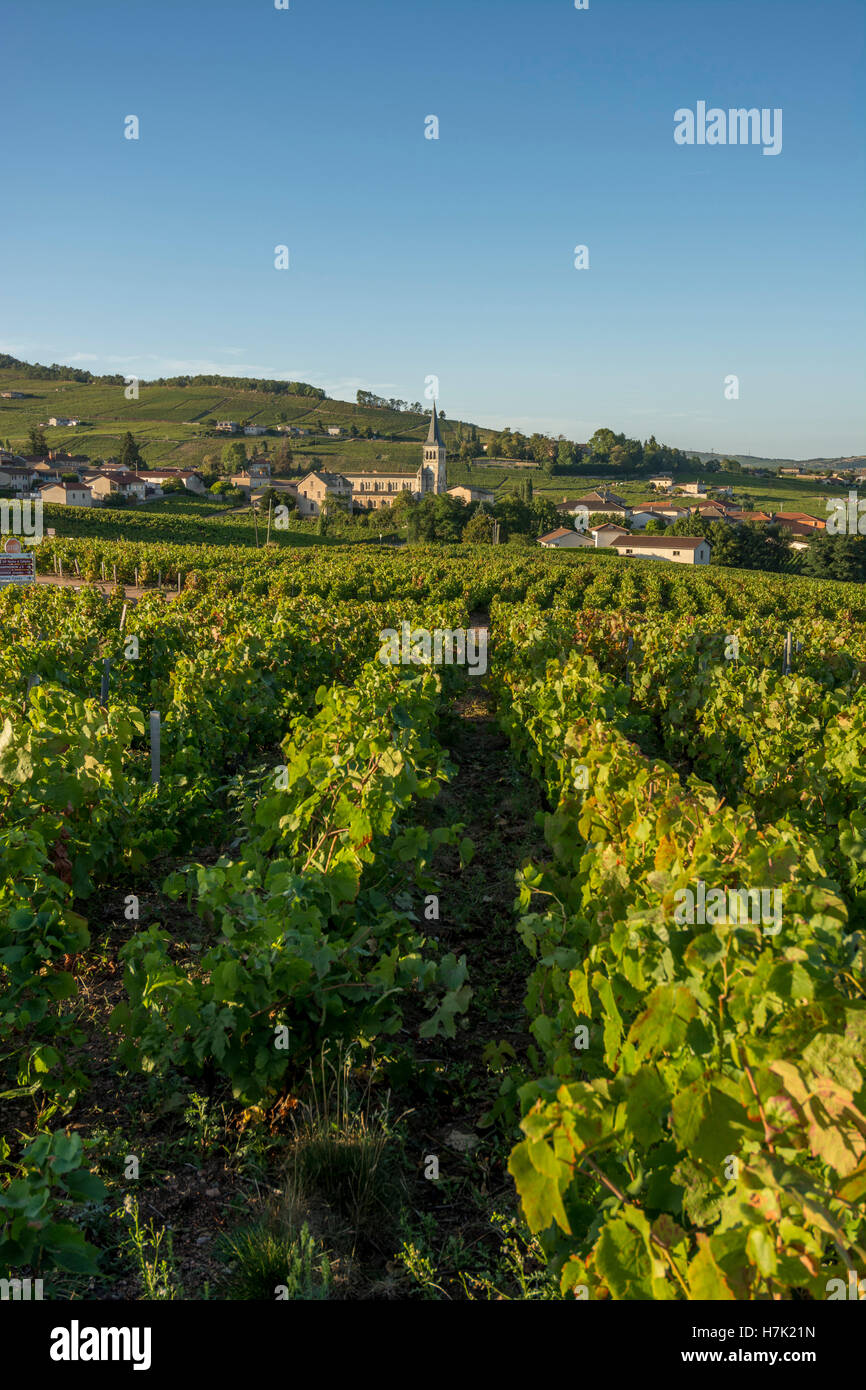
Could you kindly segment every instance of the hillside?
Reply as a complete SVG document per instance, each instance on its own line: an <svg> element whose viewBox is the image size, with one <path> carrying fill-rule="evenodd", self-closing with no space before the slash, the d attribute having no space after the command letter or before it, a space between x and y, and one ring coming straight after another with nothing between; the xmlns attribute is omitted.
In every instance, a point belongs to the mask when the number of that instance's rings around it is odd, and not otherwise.
<svg viewBox="0 0 866 1390"><path fill-rule="evenodd" d="M28 431L56 414L82 420L78 428L53 427L45 431L49 446L87 455L92 459L115 456L125 431L133 432L149 465L196 467L207 454L218 456L228 437L214 434L210 422L223 419L270 427L285 423L314 432L311 436L292 440L292 449L302 457L313 453L330 467L418 468L418 447L426 434L428 418L419 414L296 394L223 386L139 384L139 400L126 400L124 384L112 379L77 380L71 368L69 378L44 379L28 363L0 368L0 391L24 392L24 399L0 399L0 441L19 451L25 448ZM347 432L352 428L398 438L339 440L314 435L335 425ZM459 423L446 418L441 422L449 452L453 452Z"/></svg>
<svg viewBox="0 0 866 1390"><path fill-rule="evenodd" d="M866 455L811 458L803 459L781 458L766 458L745 454L710 452L695 450L685 451L695 456L703 463L710 461L720 461L724 458L736 460L745 468L764 469L768 468L775 469L782 467L813 467L817 469L832 469L847 470L866 466Z"/></svg>

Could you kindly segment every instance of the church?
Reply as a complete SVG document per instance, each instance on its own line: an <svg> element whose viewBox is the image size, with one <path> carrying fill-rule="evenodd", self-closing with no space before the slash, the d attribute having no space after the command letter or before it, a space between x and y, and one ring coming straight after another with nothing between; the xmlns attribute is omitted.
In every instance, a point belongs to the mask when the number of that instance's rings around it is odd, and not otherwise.
<svg viewBox="0 0 866 1390"><path fill-rule="evenodd" d="M434 402L428 435L423 447L422 461L416 473L351 472L337 473L315 470L306 475L298 485L298 514L305 517L318 516L327 497L335 498L355 512L391 506L398 493L409 491L415 497L431 493L443 493L447 490L446 471L446 451Z"/></svg>

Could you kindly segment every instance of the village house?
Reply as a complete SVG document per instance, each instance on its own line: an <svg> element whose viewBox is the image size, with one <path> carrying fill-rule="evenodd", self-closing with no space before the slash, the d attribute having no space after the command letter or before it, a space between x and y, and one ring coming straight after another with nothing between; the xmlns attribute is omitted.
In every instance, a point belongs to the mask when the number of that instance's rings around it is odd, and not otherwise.
<svg viewBox="0 0 866 1390"><path fill-rule="evenodd" d="M560 527L539 538L538 543L545 548L592 548L594 543L590 536L573 528Z"/></svg>
<svg viewBox="0 0 866 1390"><path fill-rule="evenodd" d="M730 513L730 509L714 502L699 504L693 511L703 519L710 521L726 521L733 525L734 519Z"/></svg>
<svg viewBox="0 0 866 1390"><path fill-rule="evenodd" d="M245 436L261 436L267 434L267 427L256 425L248 425L243 427L243 432Z"/></svg>
<svg viewBox="0 0 866 1390"><path fill-rule="evenodd" d="M93 497L103 500L113 495L119 495L132 500L145 500L147 493L147 481L129 471L114 471L107 474L100 474L88 481Z"/></svg>
<svg viewBox="0 0 866 1390"><path fill-rule="evenodd" d="M47 423L49 427L77 427L80 423L80 419L73 417L57 417L53 416L49 418Z"/></svg>
<svg viewBox="0 0 866 1390"><path fill-rule="evenodd" d="M459 485L446 489L449 495L457 497L466 503L494 503L495 495L493 491L469 485Z"/></svg>
<svg viewBox="0 0 866 1390"><path fill-rule="evenodd" d="M566 518L572 518L582 513L587 519L594 515L617 520L628 525L633 523L634 517L630 508L620 499L609 493L592 492L582 497L574 499L564 499L562 503L557 504L557 510ZM648 514L643 522L638 524L645 524Z"/></svg>
<svg viewBox="0 0 866 1390"><path fill-rule="evenodd" d="M557 509L571 515L577 514L578 510L585 509L591 514L602 514L610 516L618 516L621 520L628 521L630 516L630 510L627 504L615 494L606 489L596 489L576 499L563 499Z"/></svg>
<svg viewBox="0 0 866 1390"><path fill-rule="evenodd" d="M60 482L47 484L40 489L40 496L44 502L70 506L88 507L93 505L93 497L89 488L83 482Z"/></svg>
<svg viewBox="0 0 866 1390"><path fill-rule="evenodd" d="M678 489L678 492L683 495L702 497L706 497L706 487L702 481L681 484Z"/></svg>
<svg viewBox="0 0 866 1390"><path fill-rule="evenodd" d="M287 496L293 497L297 505L298 493L298 483L284 480L276 480L268 485L267 490L259 487L250 489L249 496L252 503L260 503L269 489L278 495L275 501L275 505L281 505L282 500ZM283 493L283 499L278 496Z"/></svg>
<svg viewBox="0 0 866 1390"><path fill-rule="evenodd" d="M59 480L64 472L79 471L41 458L32 464L35 479L42 483L53 480Z"/></svg>
<svg viewBox="0 0 866 1390"><path fill-rule="evenodd" d="M144 468L136 471L136 477L161 489L164 484L173 481L182 482L186 490L200 495L207 492L207 488L201 474L194 470L188 470L168 468Z"/></svg>
<svg viewBox="0 0 866 1390"><path fill-rule="evenodd" d="M330 437L337 437L341 436L342 432L341 427L337 426L330 426L327 428L327 432Z"/></svg>
<svg viewBox="0 0 866 1390"><path fill-rule="evenodd" d="M638 511L648 518L660 518L667 523L674 522L691 515L690 509L686 506L673 502L656 501L640 504Z"/></svg>
<svg viewBox="0 0 866 1390"><path fill-rule="evenodd" d="M351 511L352 505L352 484L340 474L316 470L312 470L298 484L298 512L301 517L314 517L320 515L327 500L331 500Z"/></svg>
<svg viewBox="0 0 866 1390"><path fill-rule="evenodd" d="M239 423L232 421L217 421L215 428L216 432L222 433L237 434L241 432L241 427Z"/></svg>
<svg viewBox="0 0 866 1390"><path fill-rule="evenodd" d="M8 464L4 464L0 470L0 488L23 493L29 493L37 476L32 468Z"/></svg>
<svg viewBox="0 0 866 1390"><path fill-rule="evenodd" d="M238 471L230 480L233 485L248 493L254 488L260 488L270 482L270 463L265 459L250 461L245 468Z"/></svg>
<svg viewBox="0 0 866 1390"><path fill-rule="evenodd" d="M12 390L8 390L0 392L0 397L7 399L21 399L26 398L26 393Z"/></svg>
<svg viewBox="0 0 866 1390"><path fill-rule="evenodd" d="M803 534L807 531L812 532L822 531L826 529L826 522L807 514L795 512L775 512L772 519L785 529L792 530L796 534Z"/></svg>
<svg viewBox="0 0 866 1390"><path fill-rule="evenodd" d="M611 548L617 542L630 534L626 529L613 523L605 523L604 525L594 528L591 533L596 548Z"/></svg>
<svg viewBox="0 0 866 1390"><path fill-rule="evenodd" d="M629 527L636 530L643 530L647 524L657 513L641 505L629 511L626 519Z"/></svg>
<svg viewBox="0 0 866 1390"><path fill-rule="evenodd" d="M669 491L673 486L673 477L666 475L651 477L649 480L650 485L658 491Z"/></svg>
<svg viewBox="0 0 866 1390"><path fill-rule="evenodd" d="M667 536L666 535L637 537L628 536L614 542L612 546L618 555L667 560L682 564L709 564L711 556L711 548L708 542L702 537Z"/></svg>
<svg viewBox="0 0 866 1390"><path fill-rule="evenodd" d="M727 514L728 518L733 521L738 523L747 522L770 523L772 520L772 515L767 512L759 510L744 510L736 508L727 508Z"/></svg>

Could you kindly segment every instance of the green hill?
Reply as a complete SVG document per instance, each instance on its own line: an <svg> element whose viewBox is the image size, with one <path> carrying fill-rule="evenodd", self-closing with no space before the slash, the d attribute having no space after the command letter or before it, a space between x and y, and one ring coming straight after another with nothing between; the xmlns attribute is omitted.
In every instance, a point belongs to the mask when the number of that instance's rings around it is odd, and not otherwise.
<svg viewBox="0 0 866 1390"><path fill-rule="evenodd" d="M24 399L0 399L0 441L18 452L26 449L28 431L56 415L81 419L81 426L46 428L48 446L97 459L116 455L124 432L133 432L149 465L195 467L209 454L218 456L228 437L214 433L212 421L227 419L270 428L283 423L313 432L290 442L300 462L313 453L328 467L414 469L418 467L419 445L426 435L429 420L423 414L355 404L286 390L245 389L227 378L225 384L202 385L193 379L188 386L140 382L138 400L126 400L123 378L92 377L69 368L41 368L0 356L0 391L22 391ZM353 424L360 433L370 428L380 439L328 438L327 426L339 426L348 434ZM449 452L455 452L459 423L445 418L442 427ZM251 451L261 446L261 436L248 439ZM274 448L278 437L270 436L269 447Z"/></svg>

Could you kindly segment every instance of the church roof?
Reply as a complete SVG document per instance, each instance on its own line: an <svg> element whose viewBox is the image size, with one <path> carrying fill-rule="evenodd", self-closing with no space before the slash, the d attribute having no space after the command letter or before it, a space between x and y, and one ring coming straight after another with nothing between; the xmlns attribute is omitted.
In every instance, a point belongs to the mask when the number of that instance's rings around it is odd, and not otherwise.
<svg viewBox="0 0 866 1390"><path fill-rule="evenodd" d="M435 400L433 406L433 410L427 440L428 445L437 445L444 448L439 426Z"/></svg>

